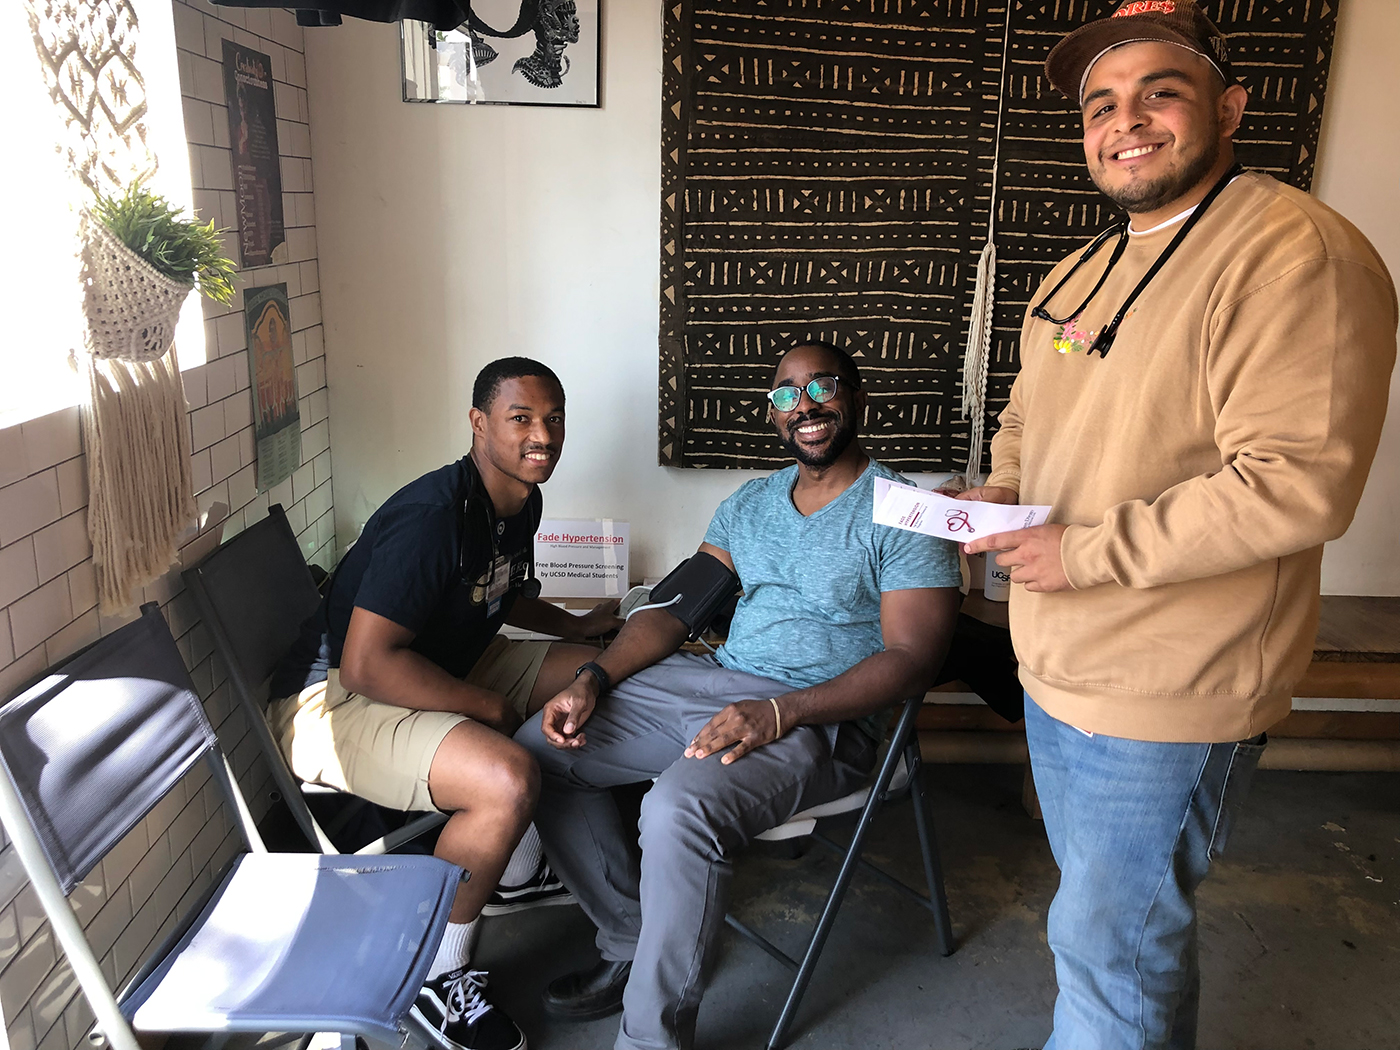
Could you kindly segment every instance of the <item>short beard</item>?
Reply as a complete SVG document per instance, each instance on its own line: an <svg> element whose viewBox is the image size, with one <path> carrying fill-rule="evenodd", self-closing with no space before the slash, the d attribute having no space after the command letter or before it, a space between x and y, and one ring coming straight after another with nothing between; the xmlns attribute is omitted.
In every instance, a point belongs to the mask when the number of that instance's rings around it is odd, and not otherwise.
<svg viewBox="0 0 1400 1050"><path fill-rule="evenodd" d="M1090 172L1098 189L1131 215L1154 212L1178 199L1197 186L1216 164L1220 156L1219 125L1218 119L1210 130L1207 147L1178 173L1167 173L1154 181L1130 183L1126 188L1111 188L1104 185Z"/></svg>
<svg viewBox="0 0 1400 1050"><path fill-rule="evenodd" d="M831 465L844 453L856 436L855 422L841 416L830 441L821 452L814 453L800 446L792 435L792 431L798 426L820 416L814 417L810 415L792 423L790 427L779 430L780 442L798 462L808 467L823 468Z"/></svg>

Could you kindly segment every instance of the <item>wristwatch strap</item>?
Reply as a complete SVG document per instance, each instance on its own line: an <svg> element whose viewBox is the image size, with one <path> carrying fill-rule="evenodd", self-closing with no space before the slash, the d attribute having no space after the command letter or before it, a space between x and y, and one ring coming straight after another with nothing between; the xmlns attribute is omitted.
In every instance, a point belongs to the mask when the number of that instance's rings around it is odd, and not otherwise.
<svg viewBox="0 0 1400 1050"><path fill-rule="evenodd" d="M612 686L611 678L604 669L593 661L588 661L578 667L574 675L575 679L588 670L595 678L599 685L600 695L608 693Z"/></svg>

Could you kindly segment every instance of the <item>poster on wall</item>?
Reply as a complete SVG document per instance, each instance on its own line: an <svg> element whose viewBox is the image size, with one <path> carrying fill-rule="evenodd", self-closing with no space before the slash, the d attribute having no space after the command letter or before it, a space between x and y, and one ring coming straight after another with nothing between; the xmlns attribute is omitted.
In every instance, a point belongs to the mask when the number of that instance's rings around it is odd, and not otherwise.
<svg viewBox="0 0 1400 1050"><path fill-rule="evenodd" d="M258 491L266 491L289 477L301 465L301 431L286 285L279 284L244 290L245 315L257 458L256 477Z"/></svg>
<svg viewBox="0 0 1400 1050"><path fill-rule="evenodd" d="M599 105L600 0L472 0L468 21L454 30L442 32L421 21L403 20L401 34L404 102L442 102L595 107Z"/></svg>
<svg viewBox="0 0 1400 1050"><path fill-rule="evenodd" d="M592 519L580 520L546 519L541 521L534 539L535 574L541 585L543 595L549 597L580 597L597 598L620 597L629 589L629 523L612 519Z"/></svg>
<svg viewBox="0 0 1400 1050"><path fill-rule="evenodd" d="M224 38L223 56L238 236L243 269L284 261L286 255L284 218L271 60L267 55Z"/></svg>

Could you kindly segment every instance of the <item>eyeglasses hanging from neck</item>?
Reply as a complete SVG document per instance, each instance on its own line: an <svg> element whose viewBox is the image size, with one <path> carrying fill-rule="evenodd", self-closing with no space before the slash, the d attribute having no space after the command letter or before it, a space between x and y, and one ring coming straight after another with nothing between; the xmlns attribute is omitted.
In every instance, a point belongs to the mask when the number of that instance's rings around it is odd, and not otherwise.
<svg viewBox="0 0 1400 1050"><path fill-rule="evenodd" d="M1126 249L1129 232L1129 220L1124 218L1099 234L1083 252L1068 272L1031 312L1032 317L1063 326L1081 315L1101 289ZM1108 324L1102 328L1087 351L1086 357L1098 352L1105 358L1116 338L1119 327L1133 305L1209 207L1230 182L1244 172L1243 166L1236 163L1221 177L1187 219L1126 299ZM1090 292L1074 310L1061 318L1049 313L1048 305L1070 279L1116 234L1117 240L1107 266Z"/></svg>

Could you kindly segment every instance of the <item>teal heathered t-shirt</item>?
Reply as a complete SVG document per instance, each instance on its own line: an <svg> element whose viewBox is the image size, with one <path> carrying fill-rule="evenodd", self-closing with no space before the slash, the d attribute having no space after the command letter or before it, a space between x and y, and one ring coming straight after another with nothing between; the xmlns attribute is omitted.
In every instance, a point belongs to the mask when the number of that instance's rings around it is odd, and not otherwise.
<svg viewBox="0 0 1400 1050"><path fill-rule="evenodd" d="M704 541L729 553L743 589L726 641L716 655L724 667L774 679L796 690L828 681L884 647L880 623L880 598L883 591L960 586L957 545L944 540L873 523L874 479L880 477L907 484L908 480L871 459L863 474L837 498L808 517L798 512L790 497L799 472L796 465L744 484L716 510ZM877 739L884 735L888 712L862 719L858 724Z"/></svg>

